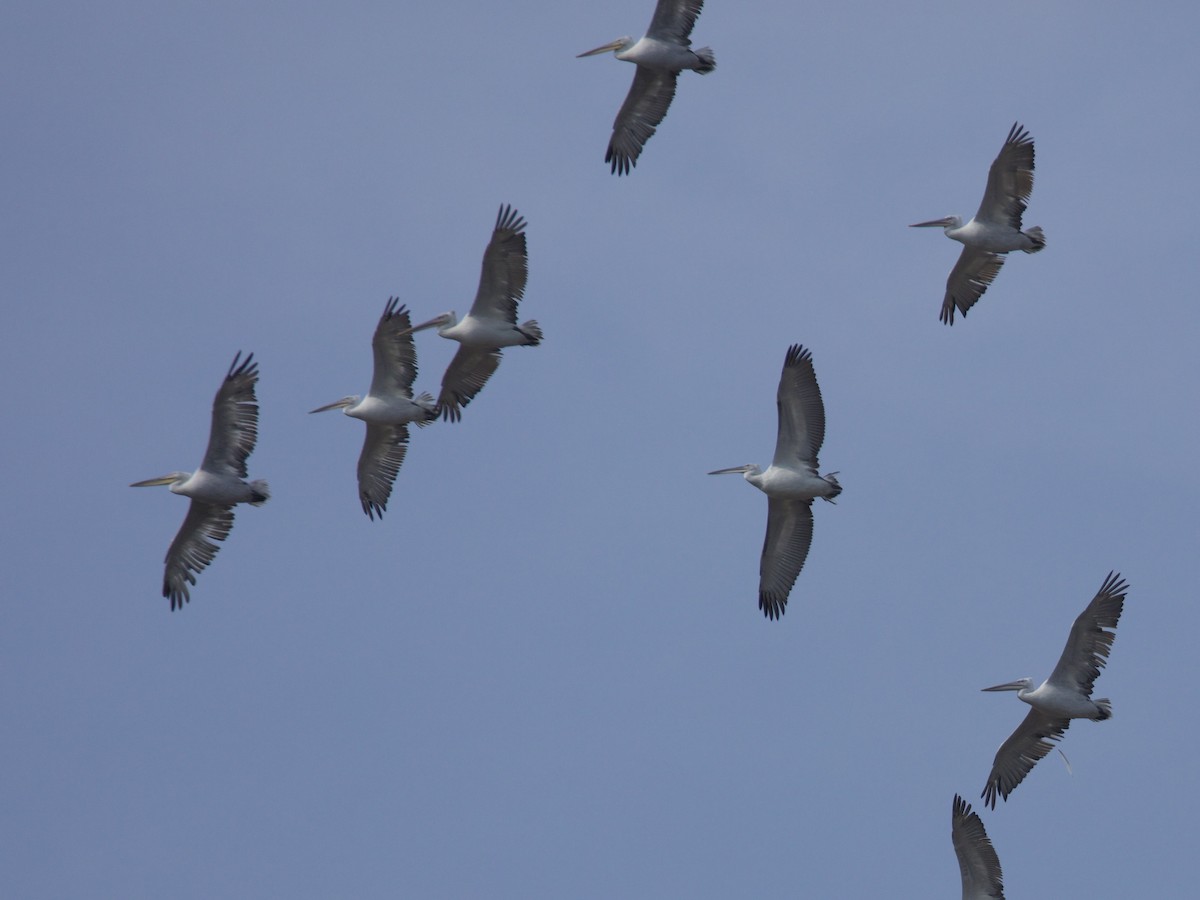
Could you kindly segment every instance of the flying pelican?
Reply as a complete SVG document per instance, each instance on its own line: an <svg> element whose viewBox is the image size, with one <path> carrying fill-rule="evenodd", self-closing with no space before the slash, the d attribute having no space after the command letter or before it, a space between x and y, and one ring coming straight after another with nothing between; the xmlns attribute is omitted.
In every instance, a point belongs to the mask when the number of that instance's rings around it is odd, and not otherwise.
<svg viewBox="0 0 1200 900"><path fill-rule="evenodd" d="M675 93L677 77L683 69L692 69L704 75L716 68L714 52L708 47L692 50L689 37L703 6L703 0L659 0L646 35L638 40L625 36L576 56L580 58L613 51L616 58L637 64L637 70L630 90L615 120L605 160L611 163L611 171L620 175L629 173L645 144L665 117Z"/></svg>
<svg viewBox="0 0 1200 900"><path fill-rule="evenodd" d="M712 471L710 475L740 473L750 483L768 495L768 524L760 565L759 606L768 618L777 619L784 614L789 594L809 552L813 528L812 502L817 496L832 503L842 489L834 474L818 475L818 455L823 442L825 423L824 407L812 363L811 352L796 344L788 348L777 392L778 420L777 442L772 463L764 473L758 465L751 464Z"/></svg>
<svg viewBox="0 0 1200 900"><path fill-rule="evenodd" d="M530 320L518 325L516 320L517 306L523 295L528 275L524 219L511 206L501 205L492 236L484 254L479 288L470 311L460 322L452 310L402 333L411 333L434 327L440 336L460 342L461 346L444 374L437 403L442 419L460 421L460 407L465 407L485 385L500 363L502 348L510 346L538 346L543 336L537 321Z"/></svg>
<svg viewBox="0 0 1200 900"><path fill-rule="evenodd" d="M364 511L373 521L376 515L382 518L396 477L405 457L409 437L407 424L414 421L420 428L438 417L433 396L425 392L413 398L412 386L418 373L409 311L394 296L388 302L376 328L372 342L374 357L374 372L370 389L365 398L352 395L310 411L316 413L341 408L344 414L366 422L366 434L358 465L359 496Z"/></svg>
<svg viewBox="0 0 1200 900"><path fill-rule="evenodd" d="M239 350L214 398L209 442L200 468L195 473L179 472L133 483L133 487L168 485L171 492L192 498L189 510L181 527L166 554L163 596L169 597L172 611L190 600L188 584L196 584L196 575L211 563L219 548L213 541L224 541L230 532L234 521L233 506L244 502L260 507L269 497L268 483L264 480L244 481L247 475L246 460L253 450L257 439L258 406L255 393L259 370L251 352L239 365Z"/></svg>
<svg viewBox="0 0 1200 900"><path fill-rule="evenodd" d="M1115 635L1118 624L1128 586L1118 573L1111 572L1097 594L1075 621L1062 654L1051 676L1036 689L1031 689L1033 682L1029 677L983 689L987 691L1017 691L1018 697L1032 707L1024 720L998 750L982 797L994 810L997 794L1005 800L1038 761L1052 749L1052 742L1059 741L1073 719L1080 718L1102 721L1111 717L1111 702L1107 698L1090 700L1094 682L1106 663Z"/></svg>
<svg viewBox="0 0 1200 900"><path fill-rule="evenodd" d="M1004 900L1002 873L998 857L979 817L957 793L952 804L952 840L959 865L962 883L962 900Z"/></svg>
<svg viewBox="0 0 1200 900"><path fill-rule="evenodd" d="M943 227L947 236L964 244L960 257L949 276L939 321L953 326L956 306L964 318L999 273L1008 252L1016 250L1034 254L1045 247L1043 230L1038 226L1022 231L1022 217L1032 190L1034 166L1034 141L1020 123L1015 123L990 169L984 197L973 219L964 225L960 217L954 215L915 224L909 227Z"/></svg>

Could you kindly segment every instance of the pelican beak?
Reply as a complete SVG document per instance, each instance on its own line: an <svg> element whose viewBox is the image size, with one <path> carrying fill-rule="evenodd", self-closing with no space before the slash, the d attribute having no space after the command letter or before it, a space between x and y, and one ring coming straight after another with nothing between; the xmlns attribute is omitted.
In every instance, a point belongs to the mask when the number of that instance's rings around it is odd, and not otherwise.
<svg viewBox="0 0 1200 900"><path fill-rule="evenodd" d="M578 54L576 58L582 58L601 54L607 52L614 51L620 48L625 41L622 39L617 39L606 44L585 52Z"/></svg>
<svg viewBox="0 0 1200 900"><path fill-rule="evenodd" d="M913 224L907 227L946 227L952 224L952 217L948 216L936 220L932 220Z"/></svg>
<svg viewBox="0 0 1200 900"><path fill-rule="evenodd" d="M449 320L448 314L442 314L434 318L418 325L409 328L399 332L399 336L411 334L447 323Z"/></svg>
<svg viewBox="0 0 1200 900"><path fill-rule="evenodd" d="M739 466L721 469L708 472L709 475L730 474L744 474L747 469L746 465Z"/></svg>
<svg viewBox="0 0 1200 900"><path fill-rule="evenodd" d="M165 475L133 483L130 484L131 487L138 487L168 485L172 483L176 480L176 476L174 473Z"/></svg>
<svg viewBox="0 0 1200 900"><path fill-rule="evenodd" d="M346 397L334 402L309 411L309 414L318 413L335 409L348 407L353 402L352 398Z"/></svg>
<svg viewBox="0 0 1200 900"><path fill-rule="evenodd" d="M1025 680L1018 680L985 688L980 690L987 692L1014 691L1018 691L1026 686Z"/></svg>

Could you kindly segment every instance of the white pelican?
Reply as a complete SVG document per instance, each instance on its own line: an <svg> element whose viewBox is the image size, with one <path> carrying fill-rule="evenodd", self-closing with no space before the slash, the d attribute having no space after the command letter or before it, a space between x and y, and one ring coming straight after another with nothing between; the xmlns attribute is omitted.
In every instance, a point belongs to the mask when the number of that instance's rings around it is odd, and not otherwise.
<svg viewBox="0 0 1200 900"><path fill-rule="evenodd" d="M363 399L354 394L309 412L314 413L341 408L345 415L366 421L366 435L358 463L359 496L364 511L373 521L376 515L382 518L396 477L405 457L409 437L407 424L414 421L420 428L438 417L433 396L425 392L413 398L412 386L418 373L409 312L394 296L388 302L376 328L373 339L374 371L369 393Z"/></svg>
<svg viewBox="0 0 1200 900"><path fill-rule="evenodd" d="M1002 871L996 852L979 817L957 793L952 804L952 840L959 865L962 883L962 900L1004 900Z"/></svg>
<svg viewBox="0 0 1200 900"><path fill-rule="evenodd" d="M813 528L812 502L817 496L832 503L842 490L834 474L818 475L818 455L823 442L825 423L823 402L813 369L811 353L799 345L792 345L787 352L777 392L778 420L777 442L772 463L764 473L758 465L751 464L712 471L710 475L740 473L750 483L768 495L768 523L760 565L759 606L768 618L777 619L784 614L789 594L809 552Z"/></svg>
<svg viewBox="0 0 1200 900"><path fill-rule="evenodd" d="M200 468L194 473L178 472L134 483L132 487L168 485L171 492L190 497L191 503L185 520L166 554L163 596L170 598L172 611L190 600L188 585L197 583L195 576L211 563L219 548L213 541L225 541L234 522L233 506L241 502L260 507L269 497L268 483L262 480L246 482L246 460L253 450L257 439L258 405L254 394L259 372L252 353L239 363L239 351L214 399L209 442Z"/></svg>
<svg viewBox="0 0 1200 900"><path fill-rule="evenodd" d="M1110 573L1097 594L1075 621L1062 654L1051 676L1034 690L1031 677L983 689L987 691L1017 691L1018 697L1032 707L1024 720L998 750L982 797L994 810L997 796L1005 800L1038 761L1052 749L1052 742L1059 741L1073 719L1081 718L1102 721L1111 717L1111 702L1107 698L1090 700L1094 682L1106 663L1115 635L1118 622L1128 586L1118 573Z"/></svg>
<svg viewBox="0 0 1200 900"><path fill-rule="evenodd" d="M705 75L716 67L713 51L707 47L692 51L689 37L703 6L703 0L659 0L646 35L638 40L625 36L597 48L578 54L577 58L613 51L616 58L637 64L637 69L631 88L615 120L605 160L611 163L611 171L620 175L629 173L645 144L665 117L675 93L677 77L682 70L691 69Z"/></svg>
<svg viewBox="0 0 1200 900"><path fill-rule="evenodd" d="M1043 230L1038 226L1022 231L1022 217L1033 186L1034 158L1034 140L1019 123L1015 123L990 169L984 197L973 219L963 225L959 216L952 216L914 224L909 227L943 227L947 236L965 245L948 279L940 319L944 323L953 325L956 307L964 317L996 277L1010 251L1019 250L1034 254L1045 247Z"/></svg>
<svg viewBox="0 0 1200 900"><path fill-rule="evenodd" d="M537 322L533 319L517 325L517 305L523 296L528 274L524 219L511 206L501 205L492 236L483 256L481 276L477 293L469 313L460 321L453 310L409 329L408 334L436 326L439 336L458 341L461 345L443 376L437 407L443 419L458 421L461 417L460 407L465 407L483 387L500 364L501 348L509 346L538 346L543 336Z"/></svg>

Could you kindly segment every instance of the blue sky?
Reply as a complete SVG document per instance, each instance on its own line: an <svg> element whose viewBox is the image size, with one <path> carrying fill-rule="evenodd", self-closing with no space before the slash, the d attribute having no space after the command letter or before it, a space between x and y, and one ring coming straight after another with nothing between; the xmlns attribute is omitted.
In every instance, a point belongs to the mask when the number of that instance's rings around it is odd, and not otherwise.
<svg viewBox="0 0 1200 900"><path fill-rule="evenodd" d="M1097 694L1113 698L1113 720L1073 724L1062 745L1074 771L1047 757L1000 809L982 812L1013 898L1184 896L1194 889L1197 579L1196 146L1197 10L1172 3L1151 16L1127 4L843 4L709 2L692 37L716 50L714 74L683 73L671 112L628 179L610 176L603 152L634 67L574 54L648 24L650 2L8 4L0 17L0 96L6 127L0 254L4 298L4 583L0 852L9 892L18 897L957 897L949 817L954 792L976 802L997 747L1026 712L1019 700L978 688L1052 669L1074 618L1113 568L1131 583L1124 616ZM542 323L543 346L513 349L461 422L416 432L383 522L362 515L353 480L362 424L306 411L370 384L370 334L389 295L399 295L418 320L471 305L484 246L501 202L527 217L531 275L521 313ZM828 414L822 469L841 472L838 505L817 504L814 546L781 623L763 619L754 596L767 503L753 488L703 473L772 456L775 388L787 345L811 347ZM234 531L180 613L159 596L163 555L187 508L183 499L128 483L200 462L213 392L237 349L260 360L261 438L250 471L273 485L266 507L239 510ZM989 164L1016 119L1036 138L1037 180L1025 223L1046 229L1047 251L1013 258L967 320L946 329L937 314L958 245L909 223L977 208ZM434 391L455 347L430 332L419 335L420 388Z"/></svg>

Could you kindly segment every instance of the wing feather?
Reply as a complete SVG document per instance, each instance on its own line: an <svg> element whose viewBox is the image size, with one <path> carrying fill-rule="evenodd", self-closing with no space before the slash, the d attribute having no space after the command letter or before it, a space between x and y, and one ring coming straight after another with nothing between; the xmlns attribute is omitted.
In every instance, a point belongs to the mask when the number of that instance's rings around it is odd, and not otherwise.
<svg viewBox="0 0 1200 900"><path fill-rule="evenodd" d="M1115 637L1115 630L1122 612L1128 586L1119 573L1110 572L1097 594L1074 622L1063 652L1048 681L1057 686L1066 686L1090 699L1096 678L1105 665Z"/></svg>
<svg viewBox="0 0 1200 900"><path fill-rule="evenodd" d="M611 162L611 172L619 174L628 174L635 165L644 145L652 136L665 117L675 94L678 73L648 68L639 65L629 92L614 121L613 131L604 162Z"/></svg>
<svg viewBox="0 0 1200 900"><path fill-rule="evenodd" d="M461 417L460 407L465 407L480 391L497 368L501 359L501 350L497 348L488 349L461 345L444 374L438 401L438 408L443 420L458 421Z"/></svg>
<svg viewBox="0 0 1200 900"><path fill-rule="evenodd" d="M202 467L215 473L233 475L243 479L247 477L246 460L253 451L257 440L258 406L254 390L258 379L258 367L250 353L239 365L239 351L214 399L210 435Z"/></svg>
<svg viewBox="0 0 1200 900"><path fill-rule="evenodd" d="M1069 719L1051 717L1032 707L1024 720L997 751L988 781L981 795L985 804L994 809L997 795L1004 800L1019 785L1036 763L1053 749L1053 742L1059 741L1069 726Z"/></svg>
<svg viewBox="0 0 1200 900"><path fill-rule="evenodd" d="M810 500L799 500L768 497L768 522L760 566L759 607L769 619L779 619L784 613L790 592L809 552L812 539L813 518Z"/></svg>
<svg viewBox="0 0 1200 900"><path fill-rule="evenodd" d="M234 520L233 508L209 504L193 499L183 523L166 554L163 596L170 599L172 611L190 600L188 585L196 584L196 576L212 562L219 548L215 542L224 541L230 533Z"/></svg>
<svg viewBox="0 0 1200 900"><path fill-rule="evenodd" d="M357 469L360 499L364 511L373 521L377 514L381 519L386 509L394 481L405 458L409 436L406 424L380 424L367 422L364 442Z"/></svg>
<svg viewBox="0 0 1200 900"><path fill-rule="evenodd" d="M825 415L823 402L813 366L811 351L796 343L788 349L777 392L778 423L777 442L773 461L775 465L793 466L797 459L807 464L815 471L825 432Z"/></svg>
<svg viewBox="0 0 1200 900"><path fill-rule="evenodd" d="M646 33L648 37L666 40L681 44L685 49L691 46L689 37L703 6L703 0L658 0L655 12Z"/></svg>
<svg viewBox="0 0 1200 900"><path fill-rule="evenodd" d="M398 305L398 298L392 297L388 302L376 328L372 342L374 367L370 393L377 396L399 395L412 399L412 387L418 373L413 335L405 332L411 329L411 316L406 306Z"/></svg>
<svg viewBox="0 0 1200 900"><path fill-rule="evenodd" d="M973 812L971 806L956 794L952 806L952 840L960 869L963 900L1004 900L1002 872L997 854L977 813Z"/></svg>
<svg viewBox="0 0 1200 900"><path fill-rule="evenodd" d="M990 167L987 185L983 199L975 218L980 221L1011 226L1019 231L1022 227L1022 217L1032 190L1034 174L1034 142L1028 132L1018 123L1014 123L1000 152Z"/></svg>
<svg viewBox="0 0 1200 900"><path fill-rule="evenodd" d="M526 221L510 205L501 205L492 236L483 256L479 286L470 313L473 317L501 319L512 325L517 321L517 305L523 296L528 276L527 246L524 231Z"/></svg>
<svg viewBox="0 0 1200 900"><path fill-rule="evenodd" d="M1006 257L1002 254L965 246L948 278L940 319L945 324L953 325L956 308L964 317L984 293L1000 271Z"/></svg>

